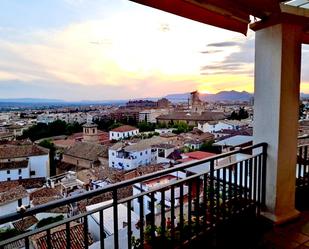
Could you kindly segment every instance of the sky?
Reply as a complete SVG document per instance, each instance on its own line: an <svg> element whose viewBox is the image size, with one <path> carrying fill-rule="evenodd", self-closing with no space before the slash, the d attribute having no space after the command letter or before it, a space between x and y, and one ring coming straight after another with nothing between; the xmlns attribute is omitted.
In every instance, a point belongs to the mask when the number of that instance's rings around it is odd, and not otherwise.
<svg viewBox="0 0 309 249"><path fill-rule="evenodd" d="M224 90L232 90L253 92L254 33L250 31L247 36L217 28L173 15L125 0L46 0L42 1L32 0L1 0L0 23L0 98L47 98L67 100L103 100L154 97L164 96L170 93L179 93L191 91L196 89L202 92L214 93ZM309 93L309 46L303 46L302 55L302 92Z"/></svg>

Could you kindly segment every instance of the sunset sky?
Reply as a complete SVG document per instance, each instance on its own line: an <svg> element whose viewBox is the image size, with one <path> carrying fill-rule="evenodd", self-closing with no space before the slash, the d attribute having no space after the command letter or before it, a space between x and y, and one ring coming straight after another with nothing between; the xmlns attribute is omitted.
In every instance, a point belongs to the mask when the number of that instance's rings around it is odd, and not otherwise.
<svg viewBox="0 0 309 249"><path fill-rule="evenodd" d="M203 92L215 93L224 90L240 90L253 91L254 32L250 32L247 36L212 27L133 3L126 0L26 0L1 0L0 25L0 98L21 98L25 97L50 98L69 100L93 100L122 99L163 96L169 93L180 93L197 89ZM309 46L303 46L302 75L302 91L309 94Z"/></svg>

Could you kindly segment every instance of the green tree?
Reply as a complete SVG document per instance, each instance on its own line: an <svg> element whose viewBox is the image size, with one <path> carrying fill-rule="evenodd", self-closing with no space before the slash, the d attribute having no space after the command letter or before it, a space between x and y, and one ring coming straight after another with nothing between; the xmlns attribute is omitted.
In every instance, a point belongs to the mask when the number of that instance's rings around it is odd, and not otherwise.
<svg viewBox="0 0 309 249"><path fill-rule="evenodd" d="M231 120L239 120L248 118L249 116L248 112L246 111L244 107L240 107L238 111L239 112L233 111L231 114L229 118Z"/></svg>
<svg viewBox="0 0 309 249"><path fill-rule="evenodd" d="M143 121L144 122L140 122L138 125L139 131L141 132L154 131L155 127L155 124L150 123Z"/></svg>
<svg viewBox="0 0 309 249"><path fill-rule="evenodd" d="M172 132L176 134L185 133L190 131L194 128L193 127L188 125L187 123L183 122L177 122L177 123L173 125L173 128L177 129Z"/></svg>
<svg viewBox="0 0 309 249"><path fill-rule="evenodd" d="M220 148L216 146L213 146L214 141L212 140L210 141L204 142L201 146L199 150L207 152L215 153L217 153L215 154L220 153Z"/></svg>
<svg viewBox="0 0 309 249"><path fill-rule="evenodd" d="M40 123L32 126L23 132L23 134L21 137L21 139L29 138L32 141L53 136L62 135L70 135L73 133L82 131L82 125L78 124L79 123L68 124L64 121L60 120L55 121L48 124Z"/></svg>
<svg viewBox="0 0 309 249"><path fill-rule="evenodd" d="M49 149L49 153L50 169L50 176L52 176L56 175L56 166L55 157L56 149L54 145L55 144L50 141L52 140L45 139L39 143L39 145L45 148Z"/></svg>

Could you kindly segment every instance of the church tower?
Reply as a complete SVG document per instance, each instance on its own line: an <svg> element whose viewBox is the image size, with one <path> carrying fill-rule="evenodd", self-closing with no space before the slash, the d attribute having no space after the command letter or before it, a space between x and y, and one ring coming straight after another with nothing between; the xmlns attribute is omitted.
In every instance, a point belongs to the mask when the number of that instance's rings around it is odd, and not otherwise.
<svg viewBox="0 0 309 249"><path fill-rule="evenodd" d="M93 123L88 123L87 121L87 123L83 125L83 141L85 142L94 143L98 143L99 140L98 133L97 125Z"/></svg>

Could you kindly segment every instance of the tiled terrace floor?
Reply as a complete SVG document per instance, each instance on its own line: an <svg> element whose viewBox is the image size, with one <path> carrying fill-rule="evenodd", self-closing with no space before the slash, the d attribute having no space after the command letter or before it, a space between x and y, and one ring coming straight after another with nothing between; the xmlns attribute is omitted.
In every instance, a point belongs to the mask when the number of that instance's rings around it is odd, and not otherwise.
<svg viewBox="0 0 309 249"><path fill-rule="evenodd" d="M263 234L260 247L257 248L263 248L268 249L277 248L281 249L282 248L308 249L309 249L309 211L305 211L301 213L301 217L293 222L283 225L274 227L267 231Z"/></svg>
<svg viewBox="0 0 309 249"><path fill-rule="evenodd" d="M189 248L199 248L216 249L220 248L251 249L309 249L309 211L303 211L298 219L290 223L275 227L267 223L263 220L257 220L253 217L237 218L230 224L226 224L221 226L215 235L208 236L209 240L196 241L196 243L192 243Z"/></svg>

